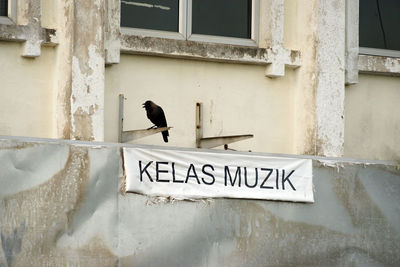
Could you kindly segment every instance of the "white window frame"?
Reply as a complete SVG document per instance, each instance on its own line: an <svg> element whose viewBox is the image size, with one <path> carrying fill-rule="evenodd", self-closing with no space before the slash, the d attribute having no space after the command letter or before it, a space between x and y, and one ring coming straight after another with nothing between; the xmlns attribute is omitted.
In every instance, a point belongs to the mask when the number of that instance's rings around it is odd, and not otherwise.
<svg viewBox="0 0 400 267"><path fill-rule="evenodd" d="M16 24L17 16L17 0L8 0L8 12L7 16L0 16L0 24L2 24L11 25Z"/></svg>
<svg viewBox="0 0 400 267"><path fill-rule="evenodd" d="M359 47L359 54L370 55L377 56L392 57L396 57L400 58L400 50L394 50L384 49L365 47Z"/></svg>
<svg viewBox="0 0 400 267"><path fill-rule="evenodd" d="M259 20L259 0L252 0L252 10L251 35L250 39L243 38L227 37L210 35L192 34L191 27L192 29L192 0L179 0L179 32L172 32L155 30L135 28L121 27L121 31L123 34L144 36L147 37L155 37L172 39L216 43L236 45L247 46L258 46Z"/></svg>

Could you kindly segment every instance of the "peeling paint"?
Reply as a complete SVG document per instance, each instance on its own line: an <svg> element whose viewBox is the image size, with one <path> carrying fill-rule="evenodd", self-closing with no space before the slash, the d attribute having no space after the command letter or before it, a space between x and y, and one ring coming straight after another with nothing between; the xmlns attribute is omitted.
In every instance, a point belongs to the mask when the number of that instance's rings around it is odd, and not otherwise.
<svg viewBox="0 0 400 267"><path fill-rule="evenodd" d="M73 139L95 140L100 141L104 140L104 77L105 73L104 44L104 28L103 24L104 16L104 1L89 2L84 0L75 2L75 10L77 10L73 21L74 29L73 35L74 37L72 55L72 78L70 102L71 102L71 133ZM86 31L86 27L96 30L91 32Z"/></svg>
<svg viewBox="0 0 400 267"><path fill-rule="evenodd" d="M89 46L89 59L88 66L90 69L89 73L83 73L78 62L81 62L75 57L72 58L72 74L73 76L71 98L71 113L74 115L71 117L72 133L76 139L81 138L90 138L86 140L103 140L104 120L103 122L104 102L104 58L98 54L93 46ZM81 120L76 120L78 116ZM85 116L87 119L82 120Z"/></svg>

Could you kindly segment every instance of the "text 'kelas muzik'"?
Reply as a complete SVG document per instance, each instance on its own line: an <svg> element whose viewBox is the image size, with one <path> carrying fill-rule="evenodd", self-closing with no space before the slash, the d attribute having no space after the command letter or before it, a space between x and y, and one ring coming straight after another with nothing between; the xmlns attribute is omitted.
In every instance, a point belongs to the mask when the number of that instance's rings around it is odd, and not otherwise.
<svg viewBox="0 0 400 267"><path fill-rule="evenodd" d="M151 161L145 162L138 160L139 174L139 178L140 182L170 183L186 184L188 183L192 184L194 183L208 185L212 185L215 183L222 183L226 186L233 187L242 187L281 190L291 190L296 191L295 182L291 178L296 170L290 170L262 167L251 167L253 168L238 166L222 166L217 167L211 164L206 164L198 166L191 164L184 166L178 165L174 162L160 161ZM221 168L220 172L216 168Z"/></svg>

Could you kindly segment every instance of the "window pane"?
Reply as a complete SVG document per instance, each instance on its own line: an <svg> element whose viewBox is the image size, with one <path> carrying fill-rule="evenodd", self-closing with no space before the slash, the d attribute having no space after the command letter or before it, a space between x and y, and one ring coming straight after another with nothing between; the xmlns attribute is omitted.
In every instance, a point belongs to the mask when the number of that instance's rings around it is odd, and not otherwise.
<svg viewBox="0 0 400 267"><path fill-rule="evenodd" d="M359 43L361 47L379 48L383 49L400 50L400 0L360 0L360 10Z"/></svg>
<svg viewBox="0 0 400 267"><path fill-rule="evenodd" d="M197 34L201 34L222 36L244 38L251 38L251 0L192 0L192 33Z"/></svg>
<svg viewBox="0 0 400 267"><path fill-rule="evenodd" d="M7 12L8 6L8 0L0 0L0 16L7 16L8 14L8 10Z"/></svg>
<svg viewBox="0 0 400 267"><path fill-rule="evenodd" d="M121 0L121 26L126 27L149 29L169 31L178 32L179 26L179 0Z"/></svg>

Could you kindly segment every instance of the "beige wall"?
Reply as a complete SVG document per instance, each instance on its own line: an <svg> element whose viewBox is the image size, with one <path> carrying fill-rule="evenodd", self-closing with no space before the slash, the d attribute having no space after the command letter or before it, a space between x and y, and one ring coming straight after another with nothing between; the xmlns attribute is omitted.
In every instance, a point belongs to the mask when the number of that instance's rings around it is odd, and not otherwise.
<svg viewBox="0 0 400 267"><path fill-rule="evenodd" d="M0 60L1 86L0 109L0 135L26 136L37 137L52 137L53 113L53 96L52 92L54 63L54 48L42 47L42 55L34 59L29 59L21 57L21 45L17 43L0 42Z"/></svg>
<svg viewBox="0 0 400 267"><path fill-rule="evenodd" d="M174 127L170 133L170 143L164 144L160 134L135 141L135 143L188 147L195 147L195 102L202 102L204 109L204 136L255 134L253 139L231 144L231 148L244 151L254 151L278 153L318 154L321 139L317 136L319 130L328 125L324 133L341 126L332 119L341 120L341 106L336 114L327 111L328 105L338 106L324 96L318 105L317 96L323 91L335 96L334 85L326 86L321 82L323 74L330 73L318 59L317 53L319 44L318 19L320 15L316 0L307 0L303 6L295 0L286 0L285 4L284 47L301 51L301 66L294 70L286 67L284 77L271 79L265 76L266 66L223 63L123 54L120 63L107 67L105 71L104 116L104 141L116 143L118 128L118 94L123 93L127 98L125 105L125 130L149 128L151 124L140 104L149 99L164 107L169 125ZM80 76L71 78L72 51L85 51L89 46L73 37L73 8L59 1L43 0L42 5L41 27L58 28L57 37L52 43L55 47L41 46L41 55L33 59L21 57L22 43L12 42L0 42L1 99L0 104L0 135L68 138L61 134L63 126L74 127L70 122L74 103L80 99L71 94L71 83L80 84ZM400 77L360 75L360 84L346 87L345 104L345 157L380 159L400 159L400 104ZM93 89L104 82L101 78L92 78L88 72L89 87L78 87L83 91L76 95L90 95L87 105L103 108L102 89ZM96 64L81 60L89 70L94 65L102 71L103 55L96 55ZM88 115L99 119L94 131L102 133L103 127L102 115ZM317 116L323 114L329 118L318 121ZM97 44L100 50L104 51L101 40ZM343 85L341 79L337 84Z"/></svg>
<svg viewBox="0 0 400 267"><path fill-rule="evenodd" d="M122 55L120 64L106 68L105 116L105 141L117 142L118 118L118 93L123 93L127 99L125 103L125 119L124 124L125 130L141 129L150 127L151 123L147 118L141 104L147 100L151 100L163 107L169 125L174 127L170 133L169 146L195 147L195 102L202 102L204 106L204 137L213 136L247 134L255 134L254 139L242 141L229 146L239 150L246 150L269 152L292 153L293 117L293 71L288 70L285 78L271 79L264 76L265 66L230 64L152 57L128 55ZM140 139L136 143L159 145L164 145L160 134Z"/></svg>
<svg viewBox="0 0 400 267"><path fill-rule="evenodd" d="M345 110L345 157L392 160L400 160L400 77L393 77L370 75L360 75L358 84L346 87Z"/></svg>

